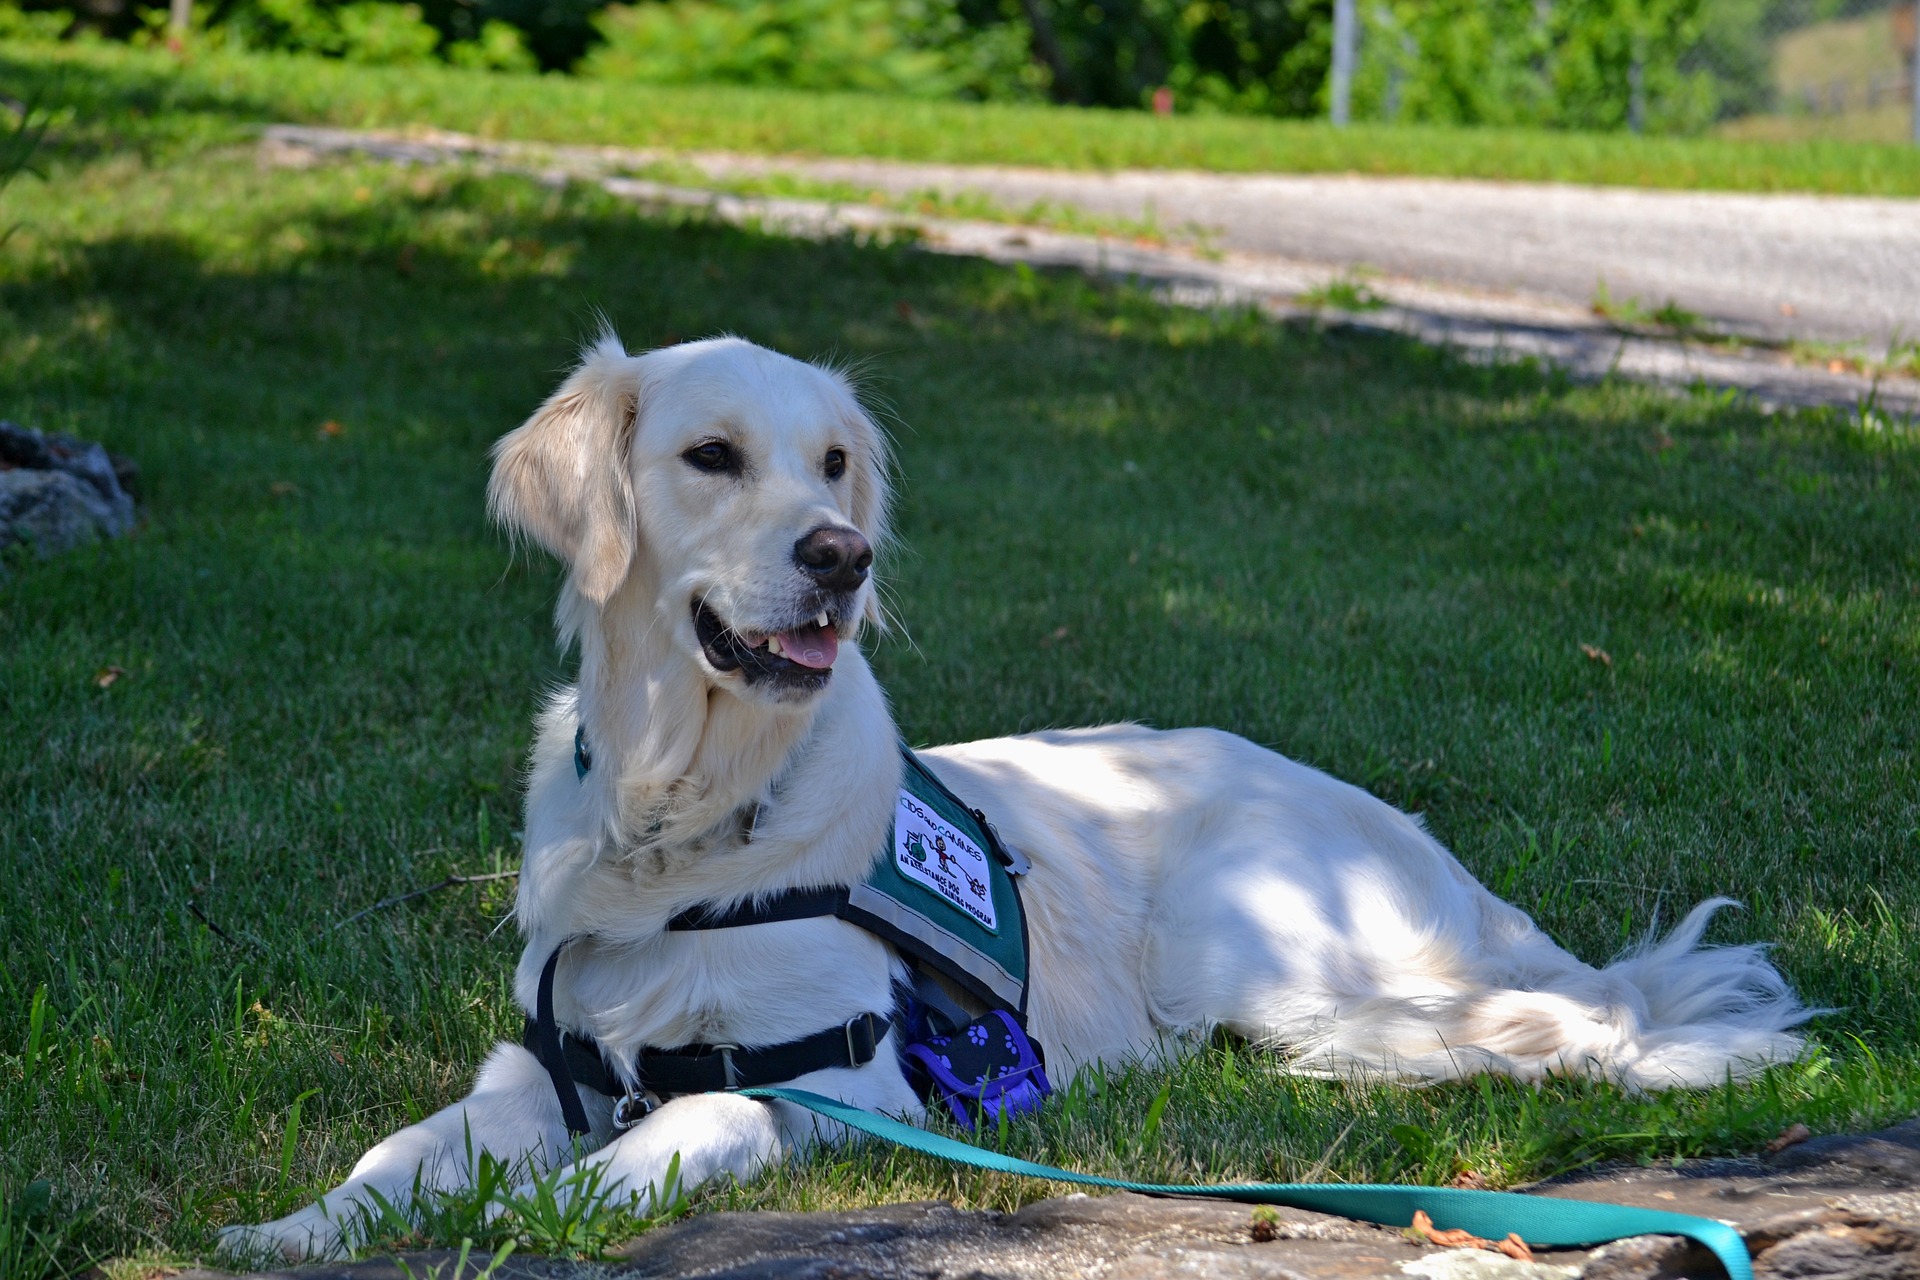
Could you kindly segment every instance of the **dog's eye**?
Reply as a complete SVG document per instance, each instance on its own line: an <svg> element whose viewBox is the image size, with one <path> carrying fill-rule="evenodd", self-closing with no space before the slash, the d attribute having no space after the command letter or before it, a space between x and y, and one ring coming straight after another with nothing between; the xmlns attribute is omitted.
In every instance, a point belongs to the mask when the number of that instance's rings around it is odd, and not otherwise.
<svg viewBox="0 0 1920 1280"><path fill-rule="evenodd" d="M734 452L725 441L706 441L686 451L682 456L690 464L700 470L713 473L731 472L738 469Z"/></svg>
<svg viewBox="0 0 1920 1280"><path fill-rule="evenodd" d="M846 467L846 455L844 450L838 449L832 449L826 454L824 468L826 477L830 480L837 480L844 474Z"/></svg>

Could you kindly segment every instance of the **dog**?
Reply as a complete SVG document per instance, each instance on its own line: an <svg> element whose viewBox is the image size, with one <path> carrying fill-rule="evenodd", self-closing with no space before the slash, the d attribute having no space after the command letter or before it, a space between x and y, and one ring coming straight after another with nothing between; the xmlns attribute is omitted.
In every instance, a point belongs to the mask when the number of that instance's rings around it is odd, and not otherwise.
<svg viewBox="0 0 1920 1280"><path fill-rule="evenodd" d="M578 678L545 705L530 756L517 919L525 938L515 993L568 1032L593 1039L608 1070L629 1083L642 1050L779 1045L892 1008L906 972L898 948L830 915L695 932L667 928L689 907L757 902L792 888L858 884L887 842L903 765L887 702L856 641L884 623L873 571L888 550L889 446L844 375L729 337L630 355L611 334L590 345L556 393L496 446L488 500L495 518L564 562L557 631L579 654ZM932 748L920 759L1028 863L1020 883L1032 949L1029 1023L1058 1081L1085 1067L1177 1053L1217 1027L1276 1050L1297 1070L1420 1082L1494 1071L1534 1081L1559 1073L1604 1077L1636 1089L1717 1084L1798 1054L1804 1008L1758 946L1701 946L1717 897L1604 969L1582 963L1480 884L1414 819L1359 789L1222 731L1117 724ZM361 1205L463 1184L478 1150L535 1173L577 1159L635 1195L664 1186L675 1158L681 1186L753 1175L840 1132L795 1107L722 1090L681 1095L616 1129L616 1099L564 1082L528 1047L503 1043L484 1061L471 1096L380 1142L319 1202L275 1222L227 1229L226 1247L299 1259L339 1253ZM924 1102L902 1069L896 1024L866 1061L822 1065L786 1083L883 1113L920 1118ZM572 1087L590 1133L575 1147L561 1093Z"/></svg>

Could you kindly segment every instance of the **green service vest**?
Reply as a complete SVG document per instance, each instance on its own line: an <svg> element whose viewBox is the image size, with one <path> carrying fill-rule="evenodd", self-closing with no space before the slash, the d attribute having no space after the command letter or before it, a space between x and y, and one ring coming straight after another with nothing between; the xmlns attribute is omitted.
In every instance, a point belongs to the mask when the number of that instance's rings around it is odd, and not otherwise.
<svg viewBox="0 0 1920 1280"><path fill-rule="evenodd" d="M889 834L865 881L850 887L846 902L835 914L874 933L989 1004L1025 1015L1028 987L1028 952L1026 919L1015 876L1027 868L1003 847L984 815L965 806L903 745L902 781Z"/></svg>

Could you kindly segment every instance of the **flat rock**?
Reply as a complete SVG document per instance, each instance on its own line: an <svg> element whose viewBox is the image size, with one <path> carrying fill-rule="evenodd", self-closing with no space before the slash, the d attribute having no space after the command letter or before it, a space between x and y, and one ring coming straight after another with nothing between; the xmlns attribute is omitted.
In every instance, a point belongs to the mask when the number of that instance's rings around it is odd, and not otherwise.
<svg viewBox="0 0 1920 1280"><path fill-rule="evenodd" d="M125 527L118 512L92 485L64 470L0 470L0 548L17 542L26 544L43 556L56 554L103 537L117 536Z"/></svg>
<svg viewBox="0 0 1920 1280"><path fill-rule="evenodd" d="M728 1212L700 1215L638 1238L606 1262L587 1264L514 1256L494 1274L501 1280L668 1280L1025 1280L1042 1277L1086 1277L1102 1280L1652 1280L1711 1279L1725 1274L1707 1251L1679 1237L1643 1236L1588 1250L1541 1251L1531 1263L1479 1250L1441 1249L1412 1240L1401 1231L1304 1211L1281 1209L1256 1243L1250 1206L1225 1201L1117 1195L1050 1198L1010 1213L958 1209L943 1202L916 1202L834 1213ZM1556 1179L1529 1189L1539 1195L1625 1204L1721 1219L1740 1229L1754 1256L1756 1280L1920 1280L1920 1119L1875 1134L1813 1139L1765 1158L1682 1162L1649 1168L1615 1166ZM453 1253L433 1251L356 1263L328 1264L261 1275L291 1280L471 1280L488 1260L471 1259L465 1276L452 1275ZM217 1280L221 1273L195 1271L177 1280Z"/></svg>
<svg viewBox="0 0 1920 1280"><path fill-rule="evenodd" d="M46 557L103 537L120 537L135 525L135 506L130 487L137 481L137 469L129 460L111 455L100 445L60 434L47 434L0 420L0 548L22 542Z"/></svg>

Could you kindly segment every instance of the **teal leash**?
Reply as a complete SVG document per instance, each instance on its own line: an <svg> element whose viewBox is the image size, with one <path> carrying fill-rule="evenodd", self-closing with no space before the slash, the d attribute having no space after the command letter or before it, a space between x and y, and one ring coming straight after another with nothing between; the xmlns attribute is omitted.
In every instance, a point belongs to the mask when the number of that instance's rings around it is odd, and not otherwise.
<svg viewBox="0 0 1920 1280"><path fill-rule="evenodd" d="M1676 1235L1692 1239L1715 1253L1733 1280L1754 1280L1748 1252L1739 1233L1727 1224L1710 1219L1627 1206L1508 1193L1397 1185L1279 1184L1166 1185L1134 1182L1063 1170L975 1147L820 1095L780 1086L741 1089L740 1095L789 1102L862 1133L923 1154L988 1171L1162 1196L1201 1196L1311 1210L1393 1227L1411 1226L1415 1210L1425 1210L1438 1230L1459 1229L1498 1241L1513 1231L1532 1246L1559 1247L1588 1246L1642 1234Z"/></svg>

